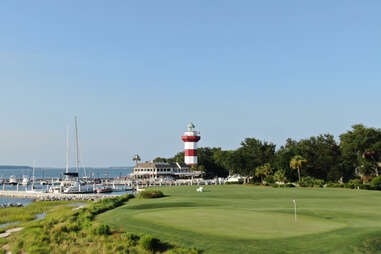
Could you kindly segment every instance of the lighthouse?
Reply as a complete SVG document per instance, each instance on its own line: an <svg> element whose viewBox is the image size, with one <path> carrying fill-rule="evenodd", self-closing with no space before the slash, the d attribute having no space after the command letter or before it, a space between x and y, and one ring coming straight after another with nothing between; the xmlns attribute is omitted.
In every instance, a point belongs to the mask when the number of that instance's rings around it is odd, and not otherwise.
<svg viewBox="0 0 381 254"><path fill-rule="evenodd" d="M187 131L184 132L184 136L182 136L182 140L184 141L184 161L186 165L197 165L197 143L200 139L200 132L194 130L195 126L193 123L189 123L187 127Z"/></svg>

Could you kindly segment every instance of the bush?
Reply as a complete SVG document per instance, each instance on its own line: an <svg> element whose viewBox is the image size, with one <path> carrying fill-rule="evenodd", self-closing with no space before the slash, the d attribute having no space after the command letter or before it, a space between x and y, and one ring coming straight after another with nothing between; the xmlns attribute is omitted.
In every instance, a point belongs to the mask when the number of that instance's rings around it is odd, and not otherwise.
<svg viewBox="0 0 381 254"><path fill-rule="evenodd" d="M378 177L375 177L371 180L370 185L373 189L377 190L381 190L381 176L376 176Z"/></svg>
<svg viewBox="0 0 381 254"><path fill-rule="evenodd" d="M313 179L313 186L316 187L323 187L324 183L324 180L320 179Z"/></svg>
<svg viewBox="0 0 381 254"><path fill-rule="evenodd" d="M150 190L147 190L140 192L138 195L139 198L148 199L153 198L157 198L164 197L164 195L162 191L156 190L148 191Z"/></svg>
<svg viewBox="0 0 381 254"><path fill-rule="evenodd" d="M128 232L124 234L123 233L123 237L129 240L131 240L135 241L139 240L139 236L133 233Z"/></svg>
<svg viewBox="0 0 381 254"><path fill-rule="evenodd" d="M139 245L145 250L154 252L157 248L159 244L159 240L154 238L150 235L145 235L140 238Z"/></svg>
<svg viewBox="0 0 381 254"><path fill-rule="evenodd" d="M281 186L278 184L272 183L274 184L269 184L274 188L279 188Z"/></svg>
<svg viewBox="0 0 381 254"><path fill-rule="evenodd" d="M270 176L265 177L264 180L266 183L271 184L275 183L274 177L270 175Z"/></svg>
<svg viewBox="0 0 381 254"><path fill-rule="evenodd" d="M312 177L308 176L304 177L302 177L299 184L302 187L313 187L314 181L314 179Z"/></svg>
<svg viewBox="0 0 381 254"><path fill-rule="evenodd" d="M316 179L309 176L305 176L307 177L302 177L300 183L299 183L301 187L322 187L324 184L324 180L320 179Z"/></svg>
<svg viewBox="0 0 381 254"><path fill-rule="evenodd" d="M361 189L369 190L373 189L370 184L360 184L359 187Z"/></svg>
<svg viewBox="0 0 381 254"><path fill-rule="evenodd" d="M353 179L351 179L347 182L353 184L358 186L358 185L362 184L362 183L361 179L357 178Z"/></svg>
<svg viewBox="0 0 381 254"><path fill-rule="evenodd" d="M289 184L285 184L284 186L290 188L296 187L295 186L295 185L291 183L287 183Z"/></svg>
<svg viewBox="0 0 381 254"><path fill-rule="evenodd" d="M97 228L96 226L95 233L98 235L108 235L112 232L110 232L110 228L109 226L105 224L103 224L99 225Z"/></svg>
<svg viewBox="0 0 381 254"><path fill-rule="evenodd" d="M343 188L344 186L344 184L336 183L332 182L328 182L330 183L327 183L327 187L336 188Z"/></svg>

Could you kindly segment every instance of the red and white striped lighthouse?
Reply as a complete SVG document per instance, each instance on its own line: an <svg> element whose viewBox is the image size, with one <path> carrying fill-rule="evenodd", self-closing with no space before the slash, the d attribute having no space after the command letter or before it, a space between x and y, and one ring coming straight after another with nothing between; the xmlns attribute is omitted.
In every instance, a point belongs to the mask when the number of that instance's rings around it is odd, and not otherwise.
<svg viewBox="0 0 381 254"><path fill-rule="evenodd" d="M195 126L193 123L189 123L187 127L187 131L184 132L184 136L182 136L182 140L184 141L184 161L186 165L197 165L197 143L200 139L200 132L194 130Z"/></svg>

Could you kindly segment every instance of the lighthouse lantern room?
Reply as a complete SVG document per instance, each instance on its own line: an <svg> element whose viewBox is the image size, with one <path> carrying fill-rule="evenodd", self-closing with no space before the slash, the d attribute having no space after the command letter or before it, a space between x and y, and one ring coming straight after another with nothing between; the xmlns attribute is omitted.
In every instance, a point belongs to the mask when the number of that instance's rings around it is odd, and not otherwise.
<svg viewBox="0 0 381 254"><path fill-rule="evenodd" d="M197 143L200 139L200 132L194 130L195 126L193 123L189 123L187 127L187 131L184 132L184 136L182 136L182 140L184 141L184 161L186 165L197 165Z"/></svg>

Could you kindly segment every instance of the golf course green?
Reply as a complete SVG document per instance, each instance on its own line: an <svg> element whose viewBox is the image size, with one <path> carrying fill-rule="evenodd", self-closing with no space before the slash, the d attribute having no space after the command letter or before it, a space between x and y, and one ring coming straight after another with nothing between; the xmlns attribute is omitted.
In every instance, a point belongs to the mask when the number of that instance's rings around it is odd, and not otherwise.
<svg viewBox="0 0 381 254"><path fill-rule="evenodd" d="M107 212L97 217L98 221L108 224L117 229L135 233L149 233L163 241L177 246L192 247L202 250L206 253L381 253L381 192L360 190L319 188L277 188L240 185L226 185L222 186L205 186L205 192L196 192L197 186L160 187L167 197L155 199L132 199L125 205ZM294 204L291 200L296 200L297 210L296 221L294 215Z"/></svg>

